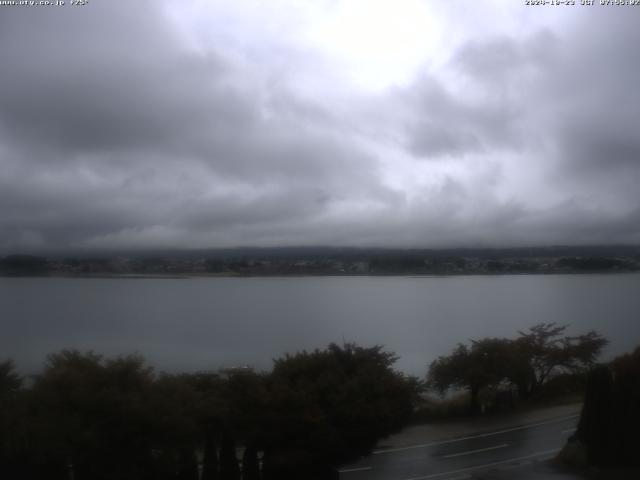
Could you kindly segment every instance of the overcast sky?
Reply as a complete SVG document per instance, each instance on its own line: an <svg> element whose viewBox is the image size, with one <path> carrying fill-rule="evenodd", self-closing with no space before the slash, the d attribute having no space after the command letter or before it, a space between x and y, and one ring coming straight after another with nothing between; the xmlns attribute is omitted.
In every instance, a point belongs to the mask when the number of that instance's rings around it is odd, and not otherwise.
<svg viewBox="0 0 640 480"><path fill-rule="evenodd" d="M87 6L0 6L0 252L45 248L124 248L331 245L410 247L508 246L564 244L640 243L640 6L524 6L524 1L422 0L284 0L138 1L90 0Z"/></svg>

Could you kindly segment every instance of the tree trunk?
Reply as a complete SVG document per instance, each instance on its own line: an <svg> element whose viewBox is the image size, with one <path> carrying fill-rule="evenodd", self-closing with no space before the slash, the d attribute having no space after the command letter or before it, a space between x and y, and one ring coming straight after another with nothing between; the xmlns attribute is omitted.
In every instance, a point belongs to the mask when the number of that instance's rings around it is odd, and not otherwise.
<svg viewBox="0 0 640 480"><path fill-rule="evenodd" d="M194 451L188 449L184 449L180 451L179 458L179 470L177 476L178 480L198 480L198 474L197 459Z"/></svg>
<svg viewBox="0 0 640 480"><path fill-rule="evenodd" d="M229 432L224 432L222 439L222 443L220 453L220 480L240 480L240 474L238 462L236 455L235 443Z"/></svg>
<svg viewBox="0 0 640 480"><path fill-rule="evenodd" d="M219 475L218 466L217 447L214 434L211 433L206 436L205 441L204 454L203 459L202 480L219 480Z"/></svg>
<svg viewBox="0 0 640 480"><path fill-rule="evenodd" d="M246 448L243 457L243 463L242 480L260 480L260 472L258 459L257 455L257 451L254 445L249 444Z"/></svg>
<svg viewBox="0 0 640 480"><path fill-rule="evenodd" d="M529 398L530 396L530 392L528 382L521 381L516 384L519 398L525 400Z"/></svg>
<svg viewBox="0 0 640 480"><path fill-rule="evenodd" d="M473 384L470 389L471 398L470 411L471 414L474 415L478 414L480 411L479 397L480 387Z"/></svg>

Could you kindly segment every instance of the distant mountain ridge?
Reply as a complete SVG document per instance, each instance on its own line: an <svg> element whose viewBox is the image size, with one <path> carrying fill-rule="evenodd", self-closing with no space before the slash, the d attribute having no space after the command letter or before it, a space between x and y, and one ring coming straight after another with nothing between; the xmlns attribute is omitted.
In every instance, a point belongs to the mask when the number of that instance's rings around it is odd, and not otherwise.
<svg viewBox="0 0 640 480"><path fill-rule="evenodd" d="M76 275L121 275L125 274L148 275L378 275L399 274L403 275L554 273L599 272L623 272L640 270L640 246L551 246L545 247L509 248L396 249L345 247L317 247L243 248L196 250L163 250L92 252L59 252L47 255L14 254L0 257L0 275L36 275L43 274Z"/></svg>

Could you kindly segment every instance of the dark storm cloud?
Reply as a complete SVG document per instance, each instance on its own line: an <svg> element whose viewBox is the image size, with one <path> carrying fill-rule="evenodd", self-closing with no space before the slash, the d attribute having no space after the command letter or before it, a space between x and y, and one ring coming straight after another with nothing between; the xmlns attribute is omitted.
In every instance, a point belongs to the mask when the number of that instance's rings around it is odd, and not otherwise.
<svg viewBox="0 0 640 480"><path fill-rule="evenodd" d="M91 246L98 247L157 246L200 247L247 245L328 244L414 246L634 242L640 240L640 136L640 106L637 13L630 9L604 10L521 34L466 33L466 40L448 53L442 65L426 69L409 86L371 94L332 84L337 77L319 53L280 41L272 48L251 31L239 33L245 53L219 39L203 46L189 40L158 2L119 3L102 1L84 9L50 8L3 8L0 17L0 248ZM300 78L312 79L327 90L309 94Z"/></svg>
<svg viewBox="0 0 640 480"><path fill-rule="evenodd" d="M519 134L516 130L518 114L505 104L495 104L493 99L478 105L458 99L436 82L426 80L420 87L418 104L423 115L409 130L409 147L412 153L419 157L428 158L463 155L467 153L484 152L490 149L505 147L516 147L519 143Z"/></svg>
<svg viewBox="0 0 640 480"><path fill-rule="evenodd" d="M530 77L539 75L542 70L550 67L550 56L544 46L556 40L549 30L544 30L521 39L503 36L467 42L453 55L448 66L459 85L456 92L448 88L447 81L426 74L410 93L409 98L419 116L409 130L408 145L411 152L421 158L436 158L442 156L454 156L506 149L518 151L523 147L527 133L523 121L528 114L524 89L529 88Z"/></svg>
<svg viewBox="0 0 640 480"><path fill-rule="evenodd" d="M640 139L637 134L640 123L640 91L637 80L640 75L640 58L635 47L640 41L636 15L625 15L620 12L604 19L598 23L583 25L583 35L574 43L576 55L567 56L557 73L557 82L564 86L559 88L562 96L558 100L562 108L554 125L561 129L558 139L564 155L578 168L603 172L627 168L640 169Z"/></svg>
<svg viewBox="0 0 640 480"><path fill-rule="evenodd" d="M640 176L640 91L636 82L640 75L640 59L634 46L640 44L640 32L637 28L637 12L627 9L594 11L567 24L565 30L552 31L546 27L529 36L498 36L471 40L452 54L444 71L428 72L405 93L414 109L407 130L406 149L419 159L470 162L500 154L502 165L521 176L520 183L536 185L538 190L528 198L511 189L521 205L516 216L506 216L495 228L495 233L486 235L467 218L464 235L493 243L499 238L503 243L587 243L636 242L640 240L640 191L637 187ZM488 207L496 212L509 210L503 199ZM495 191L509 191L505 184Z"/></svg>
<svg viewBox="0 0 640 480"><path fill-rule="evenodd" d="M0 133L3 208L0 218L0 245L83 245L109 238L162 230L188 247L194 241L189 232L210 235L213 247L219 240L216 234L235 225L259 224L266 230L283 227L281 223L301 221L321 215L330 202L348 197L388 195L376 179L375 162L336 134L335 119L326 111L301 99L281 85L269 85L265 95L263 81L214 50L204 53L188 47L172 28L158 6L148 1L121 9L103 1L82 12L59 9L14 9L3 19L0 31L1 50ZM235 241L225 233L226 242ZM260 243L260 231L254 241Z"/></svg>
<svg viewBox="0 0 640 480"><path fill-rule="evenodd" d="M566 220L573 224L575 235L580 238L598 238L601 243L610 238L625 242L637 242L640 238L640 224L637 219L640 208L640 191L637 187L640 176L640 138L637 133L640 122L640 91L636 80L640 77L640 59L634 46L640 44L640 32L637 28L637 13L621 9L596 18L587 18L577 24L578 34L571 38L560 56L555 69L537 98L540 103L549 107L548 112L540 112L539 116L553 141L553 167L549 180L554 187L569 190L580 207L590 212L590 217L578 216L582 224L568 214Z"/></svg>
<svg viewBox="0 0 640 480"><path fill-rule="evenodd" d="M45 149L53 148L65 153L126 148L157 142L197 125L207 114L203 101L217 99L211 92L224 77L224 67L217 58L198 59L186 55L175 46L179 40L165 28L157 11L142 3L125 9L107 7L106 3L99 3L89 11L81 12L61 9L9 11L0 34L4 46L15 45L2 50L3 65L12 66L3 70L3 87L0 101L4 131L19 144L28 141ZM237 104L224 113L238 115L242 110ZM214 106L224 110L224 104Z"/></svg>

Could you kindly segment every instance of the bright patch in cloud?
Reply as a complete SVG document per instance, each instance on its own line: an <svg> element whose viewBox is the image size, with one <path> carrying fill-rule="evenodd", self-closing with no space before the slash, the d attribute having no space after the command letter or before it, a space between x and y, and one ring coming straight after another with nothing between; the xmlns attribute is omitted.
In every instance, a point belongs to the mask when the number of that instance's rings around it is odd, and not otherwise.
<svg viewBox="0 0 640 480"><path fill-rule="evenodd" d="M416 0L349 0L331 5L312 22L307 34L309 40L327 54L337 59L346 68L348 77L360 86L376 90L396 84L405 84L412 80L416 72L434 50L438 29L436 23L423 2Z"/></svg>

